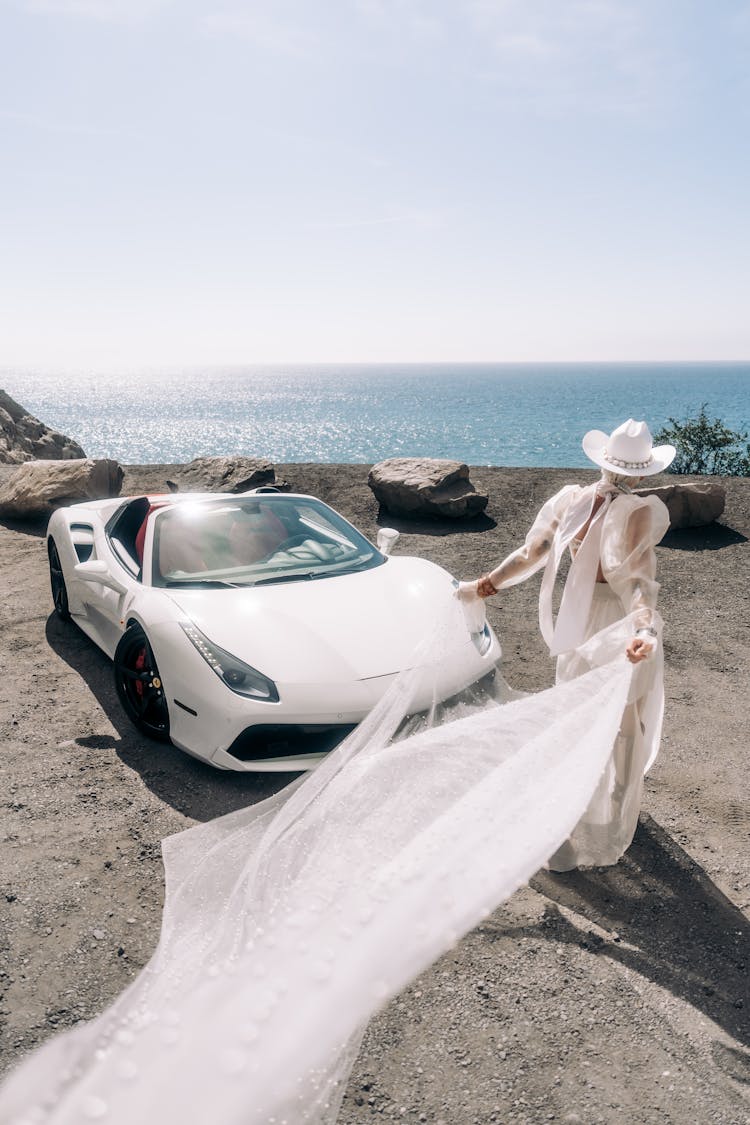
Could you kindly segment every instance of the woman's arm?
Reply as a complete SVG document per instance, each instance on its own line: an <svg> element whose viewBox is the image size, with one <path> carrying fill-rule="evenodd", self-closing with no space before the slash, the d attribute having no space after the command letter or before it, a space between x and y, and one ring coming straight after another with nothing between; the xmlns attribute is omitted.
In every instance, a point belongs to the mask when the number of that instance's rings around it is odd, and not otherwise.
<svg viewBox="0 0 750 1125"><path fill-rule="evenodd" d="M500 590L524 581L544 566L549 555L556 529L573 493L578 491L577 486L567 486L546 502L538 514L526 537L525 542L492 570L482 576L476 583L476 594L484 599L491 596Z"/></svg>
<svg viewBox="0 0 750 1125"><path fill-rule="evenodd" d="M544 565L548 557L557 523L553 522L548 528L538 528L536 523L529 532L523 545L515 550L491 571L481 577L479 581L478 591L484 598L496 593L501 589L518 583L529 577Z"/></svg>

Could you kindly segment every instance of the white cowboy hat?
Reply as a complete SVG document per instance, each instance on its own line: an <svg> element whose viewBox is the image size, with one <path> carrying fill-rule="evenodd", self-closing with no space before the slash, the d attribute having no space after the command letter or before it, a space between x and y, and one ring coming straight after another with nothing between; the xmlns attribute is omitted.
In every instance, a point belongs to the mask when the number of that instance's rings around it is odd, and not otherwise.
<svg viewBox="0 0 750 1125"><path fill-rule="evenodd" d="M654 447L652 437L646 422L629 419L608 435L598 430L591 430L583 437L582 444L585 453L594 463L617 474L632 476L649 476L662 471L671 463L676 454L675 447L667 444Z"/></svg>

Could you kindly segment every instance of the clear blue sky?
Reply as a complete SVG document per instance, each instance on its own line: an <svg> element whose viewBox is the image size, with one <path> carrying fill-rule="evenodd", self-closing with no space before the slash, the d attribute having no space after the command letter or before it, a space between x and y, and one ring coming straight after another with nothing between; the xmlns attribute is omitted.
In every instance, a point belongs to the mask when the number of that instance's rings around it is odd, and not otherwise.
<svg viewBox="0 0 750 1125"><path fill-rule="evenodd" d="M0 367L291 361L677 359L750 358L750 3L737 0L292 0L0 0Z"/></svg>

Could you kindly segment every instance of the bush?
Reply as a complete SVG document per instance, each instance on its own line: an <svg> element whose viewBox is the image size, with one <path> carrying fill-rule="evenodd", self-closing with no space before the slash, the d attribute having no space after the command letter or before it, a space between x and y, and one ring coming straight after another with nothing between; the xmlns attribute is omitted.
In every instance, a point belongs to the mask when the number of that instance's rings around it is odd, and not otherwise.
<svg viewBox="0 0 750 1125"><path fill-rule="evenodd" d="M677 454L668 471L679 474L703 474L729 476L750 476L750 448L748 432L731 430L719 419L710 419L707 414L707 404L703 404L696 417L688 417L682 423L673 418L669 418L670 425L662 428L654 437L654 444L667 443L676 446Z"/></svg>

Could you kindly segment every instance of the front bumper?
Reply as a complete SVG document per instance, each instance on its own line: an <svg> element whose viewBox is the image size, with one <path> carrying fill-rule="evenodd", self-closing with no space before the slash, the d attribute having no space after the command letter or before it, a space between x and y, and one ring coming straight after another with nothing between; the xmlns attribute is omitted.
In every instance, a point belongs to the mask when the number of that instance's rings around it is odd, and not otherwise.
<svg viewBox="0 0 750 1125"><path fill-rule="evenodd" d="M179 661L160 658L160 629L150 634L168 699L171 740L183 751L220 769L241 772L297 772L314 768L347 733L364 719L398 676L398 672L346 683L277 683L279 702L262 702L239 696L222 683L192 646L181 645ZM470 639L438 664L422 666L416 680L410 711L416 712L428 709L432 704L451 697L489 673L501 658L500 646L493 632L488 650L482 656ZM253 744L261 748L257 756L252 755Z"/></svg>

